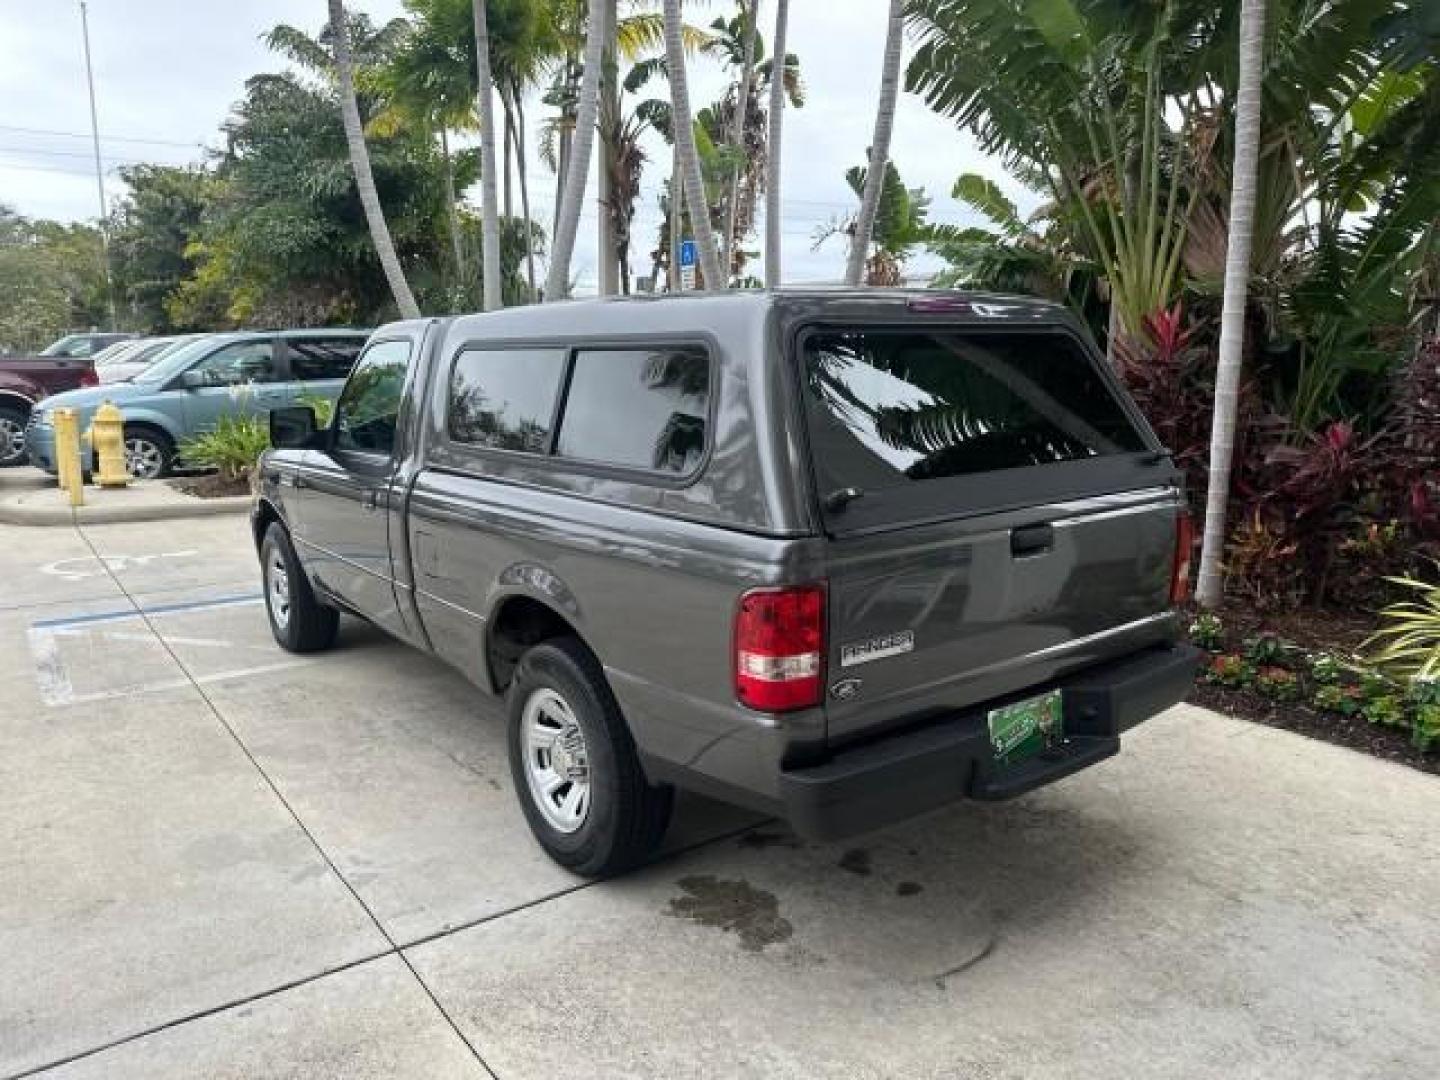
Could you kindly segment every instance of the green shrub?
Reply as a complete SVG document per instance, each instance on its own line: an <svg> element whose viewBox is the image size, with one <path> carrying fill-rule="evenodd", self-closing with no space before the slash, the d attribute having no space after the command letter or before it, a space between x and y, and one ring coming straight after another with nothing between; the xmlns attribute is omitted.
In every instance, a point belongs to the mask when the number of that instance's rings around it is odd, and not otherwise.
<svg viewBox="0 0 1440 1080"><path fill-rule="evenodd" d="M1218 652L1223 642L1224 627L1219 617L1211 613L1205 612L1197 615L1190 626L1189 631L1190 640L1198 647L1213 652Z"/></svg>
<svg viewBox="0 0 1440 1080"><path fill-rule="evenodd" d="M183 440L179 449L181 459L184 464L195 467L215 468L228 479L241 480L249 476L262 453L269 447L268 419L264 417L228 415L221 417L213 430Z"/></svg>
<svg viewBox="0 0 1440 1080"><path fill-rule="evenodd" d="M1300 683L1298 677L1292 672L1279 666L1269 666L1260 669L1256 676L1255 686L1258 691L1278 701L1296 701L1300 695Z"/></svg>
<svg viewBox="0 0 1440 1080"><path fill-rule="evenodd" d="M1346 670L1345 666L1335 657L1326 653L1317 653L1309 655L1309 673L1312 680L1319 685L1334 685L1340 683Z"/></svg>
<svg viewBox="0 0 1440 1080"><path fill-rule="evenodd" d="M1411 732L1412 744L1423 753L1440 744L1440 684L1433 681L1417 681L1411 684L1407 696L1407 702L1411 711Z"/></svg>
<svg viewBox="0 0 1440 1080"><path fill-rule="evenodd" d="M1257 664L1274 664L1281 660L1287 650L1280 638L1271 633L1263 633L1244 639L1244 648L1247 659Z"/></svg>
<svg viewBox="0 0 1440 1080"><path fill-rule="evenodd" d="M1402 728L1410 726L1404 699L1397 693L1373 697L1365 701L1361 708L1361 713L1368 722L1381 726Z"/></svg>
<svg viewBox="0 0 1440 1080"><path fill-rule="evenodd" d="M1204 674L1207 681L1232 688L1240 688L1250 686L1255 678L1255 667L1242 656L1231 654L1222 654L1213 658L1206 667Z"/></svg>
<svg viewBox="0 0 1440 1080"><path fill-rule="evenodd" d="M1428 682L1440 676L1440 586L1405 577L1387 579L1398 585L1413 590L1416 599L1390 605L1381 611L1382 627L1366 641L1366 647L1373 648L1371 659L1392 674Z"/></svg>
<svg viewBox="0 0 1440 1080"><path fill-rule="evenodd" d="M1362 706L1362 700L1358 689L1334 684L1329 684L1316 687L1311 703L1318 709L1338 713L1346 717L1358 714Z"/></svg>

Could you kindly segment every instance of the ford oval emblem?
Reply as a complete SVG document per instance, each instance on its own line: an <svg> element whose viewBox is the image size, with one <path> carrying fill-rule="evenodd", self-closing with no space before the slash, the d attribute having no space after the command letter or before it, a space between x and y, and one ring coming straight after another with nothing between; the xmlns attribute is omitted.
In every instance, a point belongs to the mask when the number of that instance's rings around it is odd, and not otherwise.
<svg viewBox="0 0 1440 1080"><path fill-rule="evenodd" d="M829 689L831 694L836 700L846 701L856 696L864 684L860 678L848 678L837 682Z"/></svg>

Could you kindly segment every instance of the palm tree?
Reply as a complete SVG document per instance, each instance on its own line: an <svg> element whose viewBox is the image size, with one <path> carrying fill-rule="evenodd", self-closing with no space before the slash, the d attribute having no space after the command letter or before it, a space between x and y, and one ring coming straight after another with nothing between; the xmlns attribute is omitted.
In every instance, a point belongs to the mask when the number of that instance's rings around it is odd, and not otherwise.
<svg viewBox="0 0 1440 1080"><path fill-rule="evenodd" d="M1216 607L1223 597L1222 559L1234 444L1252 249L1260 134L1261 94L1264 71L1265 0L1242 0L1240 14L1239 73L1235 112L1234 165L1216 383L1204 534L1197 589L1197 601L1205 607Z"/></svg>
<svg viewBox="0 0 1440 1080"><path fill-rule="evenodd" d="M664 0L664 33L667 69L669 76L677 164L683 180L684 201L690 208L692 225L700 258L700 268L709 289L725 289L728 279L723 273L713 228L710 223L689 98L685 53L679 0Z"/></svg>
<svg viewBox="0 0 1440 1080"><path fill-rule="evenodd" d="M887 173L886 166L889 156L889 146L898 99L904 23L904 0L890 0L888 27L875 127L870 149L865 188L848 258L845 281L852 286L859 285L865 265L875 218Z"/></svg>
<svg viewBox="0 0 1440 1080"><path fill-rule="evenodd" d="M495 121L490 58L490 43L487 22L486 0L473 0L474 31L476 44L478 108L481 129L480 140L482 199L482 247L483 307L487 312L502 307L500 252L500 231L496 172Z"/></svg>
<svg viewBox="0 0 1440 1080"><path fill-rule="evenodd" d="M782 136L785 95L784 79L772 77L770 87L766 206L765 284L770 289L779 288L782 280L781 219ZM774 56L786 58L788 11L788 0L778 0L773 45Z"/></svg>
<svg viewBox="0 0 1440 1080"><path fill-rule="evenodd" d="M553 242L545 296L547 302L568 297L570 268L588 179L598 112L598 95L605 36L604 0L589 0L585 59L575 124Z"/></svg>
<svg viewBox="0 0 1440 1080"><path fill-rule="evenodd" d="M744 140L746 123L750 110L750 100L759 29L758 25L760 0L749 0L748 4L742 3L744 38L740 77L728 143L732 153L738 159L731 165L728 192L728 205L723 242L722 264L729 273L734 271L733 253L736 237L740 198L741 170L739 159L744 154L745 146Z"/></svg>
<svg viewBox="0 0 1440 1080"><path fill-rule="evenodd" d="M615 225L616 216L612 211L616 200L615 177L622 149L613 138L608 138L617 124L620 107L620 93L615 38L617 27L617 0L604 0L602 29L603 41L600 99L598 114L600 118L600 165L597 178L599 212L597 216L598 234L597 286L600 296L615 295L620 291L621 251L622 239Z"/></svg>
<svg viewBox="0 0 1440 1080"><path fill-rule="evenodd" d="M343 0L329 0L329 13L343 124L359 195L380 263L402 317L408 319L420 318L420 311L404 274L387 225L375 185L355 95L354 78Z"/></svg>
<svg viewBox="0 0 1440 1080"><path fill-rule="evenodd" d="M460 302L465 290L466 266L457 191L455 160L450 143L449 131L473 126L474 100L467 60L450 47L432 16L431 6L412 3L410 7L413 17L399 46L384 64L376 68L370 81L386 103L384 109L369 118L364 130L371 136L393 136L412 126L439 138L454 279L451 287L452 307ZM367 88L362 77L362 91Z"/></svg>

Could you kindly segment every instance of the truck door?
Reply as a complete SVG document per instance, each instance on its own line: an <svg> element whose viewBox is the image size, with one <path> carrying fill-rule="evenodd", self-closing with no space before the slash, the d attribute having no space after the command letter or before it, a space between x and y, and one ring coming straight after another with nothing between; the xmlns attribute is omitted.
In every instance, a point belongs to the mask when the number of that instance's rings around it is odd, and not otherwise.
<svg viewBox="0 0 1440 1080"><path fill-rule="evenodd" d="M393 480L397 461L397 430L407 376L416 348L408 335L372 341L361 355L337 401L328 449L308 451L299 470L302 510L301 540L311 577L326 590L369 619L401 637L409 636L396 601L389 540Z"/></svg>

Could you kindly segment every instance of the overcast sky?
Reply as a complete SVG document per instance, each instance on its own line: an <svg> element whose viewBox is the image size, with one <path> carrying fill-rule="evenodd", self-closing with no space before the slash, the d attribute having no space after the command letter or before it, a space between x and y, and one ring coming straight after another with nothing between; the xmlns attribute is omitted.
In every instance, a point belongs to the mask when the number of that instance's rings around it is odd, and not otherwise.
<svg viewBox="0 0 1440 1080"><path fill-rule="evenodd" d="M122 189L112 172L117 165L143 161L178 163L201 160L218 142L218 126L241 95L248 75L285 66L258 40L263 31L281 21L317 32L326 17L324 0L89 0L89 16L107 191L112 199ZM834 280L844 265L843 243L834 238L818 252L810 251L817 228L856 205L842 175L847 167L861 162L872 131L887 6L884 0L791 0L790 50L799 56L807 89L807 105L786 115L784 164L786 281ZM0 0L0 201L28 216L91 220L97 216L79 9L76 0ZM930 113L919 99L905 95L898 113L891 155L908 184L927 188L934 219L969 224L972 216L948 196L955 177L963 171L984 171L1017 197L1023 194L949 122ZM635 222L636 269L645 273L660 219L654 196L668 172L668 154L655 144ZM593 289L596 218L593 197L582 219L574 266L582 292ZM714 60L692 62L692 100L696 108L718 97L724 80ZM549 227L554 176L539 162L532 165L532 212ZM404 13L401 0L349 0L350 6L380 21ZM690 20L706 23L729 6L718 1L691 7ZM774 2L762 4L762 28L771 29ZM537 101L527 110L533 126L545 113ZM923 257L910 264L912 273L927 268Z"/></svg>

